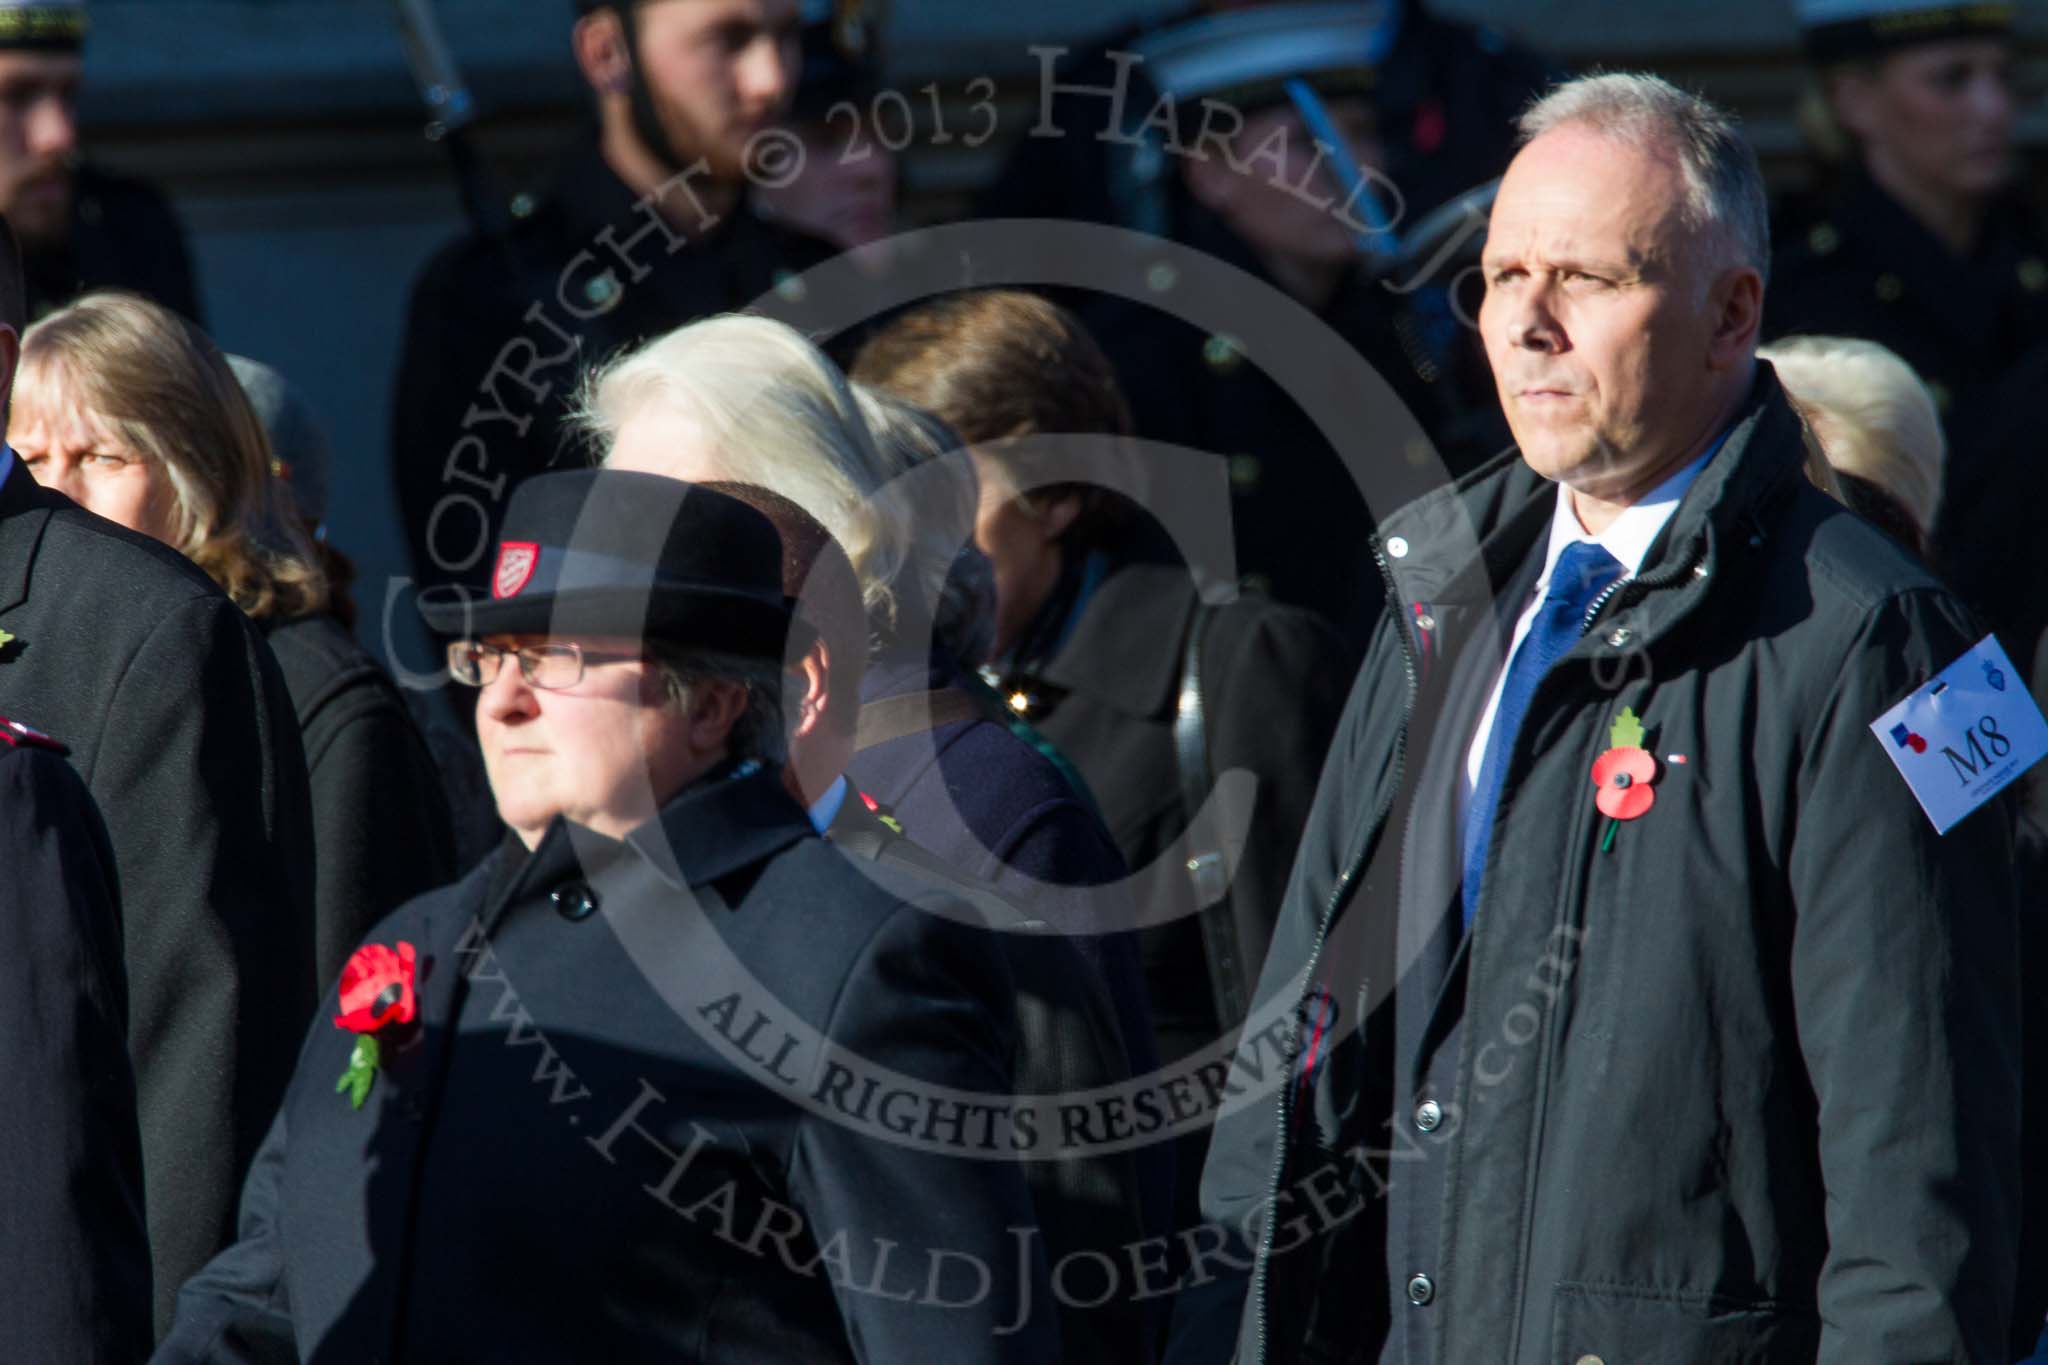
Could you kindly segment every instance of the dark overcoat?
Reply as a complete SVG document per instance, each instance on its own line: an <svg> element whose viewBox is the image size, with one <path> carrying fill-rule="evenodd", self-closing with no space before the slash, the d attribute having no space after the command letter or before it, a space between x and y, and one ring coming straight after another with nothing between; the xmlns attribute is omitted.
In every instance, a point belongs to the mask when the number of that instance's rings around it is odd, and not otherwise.
<svg viewBox="0 0 2048 1365"><path fill-rule="evenodd" d="M1014 980L1015 1052L1011 1068L1016 1095L1057 1099L1063 1116L1095 1092L1128 1090L1133 1074L1107 984L1098 970L1064 937L1001 898L992 885L977 885L888 826L856 797L848 797L827 831L827 838L907 897L935 891L982 906ZM1062 1129L1047 1127L1042 1145L1021 1166L1050 1265L1056 1271L1089 1265L1093 1283L1070 1293L1058 1306L1065 1365L1117 1365L1154 1358L1160 1306L1114 1277L1116 1291L1100 1296L1102 1257L1120 1267L1151 1234L1136 1152L1065 1141Z"/></svg>
<svg viewBox="0 0 2048 1365"><path fill-rule="evenodd" d="M1246 1365L1359 1358L1407 1362L1758 1361L1870 1365L2005 1357L2019 1198L2019 997L2010 792L1937 837L1869 723L1976 644L1983 630L1915 560L1803 479L1801 429L1767 365L1724 445L1693 484L1634 578L1594 605L1582 638L1537 688L1508 760L1474 923L1463 933L1448 781L1462 770L1476 680L1491 679L1554 513L1557 487L1510 460L1391 516L1376 544L1401 610L1377 634L1333 747L1260 988L1299 996L1285 1084L1219 1126L1203 1190L1204 1211L1264 1246L1246 1306L1223 1292L1186 1301L1172 1360L1221 1360L1234 1333ZM1638 716L1656 766L1650 809L1610 832L1590 775L1624 706Z"/></svg>
<svg viewBox="0 0 2048 1365"><path fill-rule="evenodd" d="M323 986L337 979L347 955L378 921L412 897L451 881L457 873L452 822L439 771L419 729L392 680L333 616L322 614L266 625L266 638L276 658L299 721L309 774L315 838L315 981Z"/></svg>
<svg viewBox="0 0 2048 1365"><path fill-rule="evenodd" d="M1145 984L1161 1058L1176 1060L1217 1042L1244 1022L1330 739L1356 667L1358 654L1314 614L1249 593L1201 611L1196 678L1202 722L1192 734L1180 723L1188 685L1187 651L1199 619L1194 581L1179 566L1133 563L1115 567L1083 603L1056 654L1021 687L1039 703L1033 722L1080 770L1133 876ZM1175 1227L1192 1227L1208 1131L1200 1129L1176 1144ZM1226 839L1232 856L1228 881L1188 875L1190 859L1219 858ZM1202 796L1217 823L1191 828L1190 783ZM1182 740L1198 749L1182 761Z"/></svg>
<svg viewBox="0 0 2048 1365"><path fill-rule="evenodd" d="M135 1066L160 1326L167 1325L177 1283L232 1238L235 1194L290 1075L296 1039L316 1000L312 961L312 841L304 759L296 720L272 656L255 628L202 572L172 550L93 515L35 481L11 456L0 490L0 632L0 713L21 715L62 738L106 820L124 904L131 1051Z"/></svg>
<svg viewBox="0 0 2048 1365"><path fill-rule="evenodd" d="M143 1359L151 1344L150 1272L133 1076L126 1049L127 1009L115 864L104 826L83 783L61 756L10 734L0 745L0 859L8 884L0 915L0 1094L7 1097L0 1133L6 1155L0 1170L0 1358L63 1365L104 1365Z"/></svg>
<svg viewBox="0 0 2048 1365"><path fill-rule="evenodd" d="M178 1320L157 1361L686 1362L1040 1362L1058 1359L1057 1329L1030 1204L1001 1120L957 1107L1011 1094L1012 983L999 951L965 906L950 916L898 899L821 839L774 773L700 783L623 843L557 821L530 856L512 846L455 884L403 906L371 938L416 949L418 1019L381 1040L382 1066L360 1111L336 1088L353 1050L330 993L244 1194L239 1240L184 1287Z"/></svg>

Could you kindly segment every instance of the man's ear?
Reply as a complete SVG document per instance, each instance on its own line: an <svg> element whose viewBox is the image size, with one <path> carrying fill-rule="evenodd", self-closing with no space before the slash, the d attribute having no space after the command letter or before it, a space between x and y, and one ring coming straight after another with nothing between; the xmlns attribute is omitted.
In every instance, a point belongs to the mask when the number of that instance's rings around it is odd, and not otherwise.
<svg viewBox="0 0 2048 1365"><path fill-rule="evenodd" d="M1759 272L1751 266L1737 266L1726 271L1710 290L1709 305L1714 317L1714 328L1708 355L1709 369L1728 370L1742 364L1753 355L1759 340L1762 320L1764 286Z"/></svg>
<svg viewBox="0 0 2048 1365"><path fill-rule="evenodd" d="M791 671L803 680L803 694L795 711L796 718L791 730L792 739L801 739L816 733L824 723L832 699L831 686L831 656L829 646L820 638L795 663Z"/></svg>
<svg viewBox="0 0 2048 1365"><path fill-rule="evenodd" d="M579 18L572 31L572 45L579 68L590 87L601 95L623 95L631 88L632 58L622 16L615 7L606 6Z"/></svg>
<svg viewBox="0 0 2048 1365"><path fill-rule="evenodd" d="M747 708L749 691L744 684L726 679L707 679L691 689L688 726L691 745L699 753L710 753L730 749L731 732Z"/></svg>

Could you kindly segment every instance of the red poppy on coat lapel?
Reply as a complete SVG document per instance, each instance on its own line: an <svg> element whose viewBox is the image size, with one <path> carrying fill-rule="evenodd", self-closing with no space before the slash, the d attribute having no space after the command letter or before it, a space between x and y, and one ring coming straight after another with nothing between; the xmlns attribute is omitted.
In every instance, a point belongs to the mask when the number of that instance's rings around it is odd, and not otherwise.
<svg viewBox="0 0 2048 1365"><path fill-rule="evenodd" d="M1594 762L1591 777L1597 788L1596 805L1600 812L1616 820L1634 820L1651 809L1656 799L1652 784L1656 776L1656 761L1652 755L1638 747L1608 749Z"/></svg>
<svg viewBox="0 0 2048 1365"><path fill-rule="evenodd" d="M339 995L341 1013L335 1017L336 1026L364 1035L391 1025L411 1023L416 1015L415 973L416 951L412 943L400 942L395 949L376 944L364 945L351 956L342 972Z"/></svg>

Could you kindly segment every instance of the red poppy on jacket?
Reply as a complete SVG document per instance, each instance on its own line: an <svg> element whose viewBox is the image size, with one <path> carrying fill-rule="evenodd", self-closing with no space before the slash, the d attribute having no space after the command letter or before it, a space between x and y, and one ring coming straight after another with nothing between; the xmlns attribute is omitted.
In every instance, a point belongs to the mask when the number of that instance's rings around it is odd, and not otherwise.
<svg viewBox="0 0 2048 1365"><path fill-rule="evenodd" d="M342 1013L334 1018L337 1026L358 1033L371 1033L389 1025L410 1023L416 1015L415 977L416 949L408 942L400 942L395 949L376 944L362 946L350 957L342 972L339 995Z"/></svg>
<svg viewBox="0 0 2048 1365"><path fill-rule="evenodd" d="M1654 805L1655 795L1651 785L1656 775L1656 761L1644 748L1611 748L1598 758L1592 768L1592 779L1598 788L1596 805L1600 812L1616 820L1632 820L1647 812Z"/></svg>

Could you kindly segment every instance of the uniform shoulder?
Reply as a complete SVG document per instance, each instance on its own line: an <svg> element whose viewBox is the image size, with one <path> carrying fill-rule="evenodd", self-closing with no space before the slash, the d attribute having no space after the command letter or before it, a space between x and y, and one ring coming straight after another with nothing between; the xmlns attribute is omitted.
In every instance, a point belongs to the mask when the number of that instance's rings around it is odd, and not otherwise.
<svg viewBox="0 0 2048 1365"><path fill-rule="evenodd" d="M1926 565L1880 529L1802 480L1796 495L1795 525L1807 526L1803 554L1813 588L1815 612L1845 611L1858 618L1903 596L1921 592L1951 595Z"/></svg>

